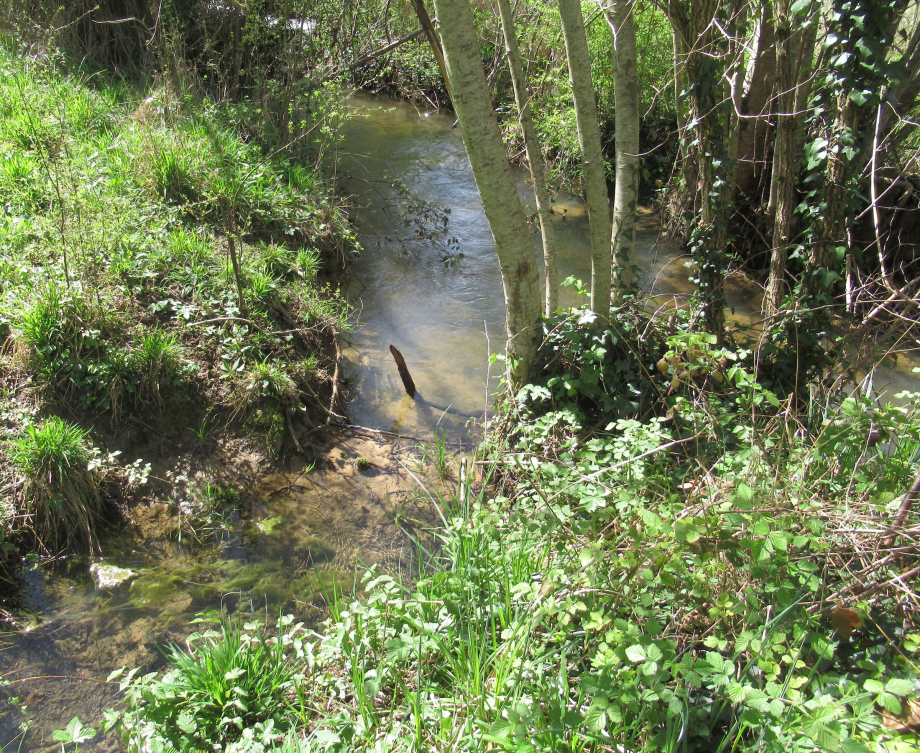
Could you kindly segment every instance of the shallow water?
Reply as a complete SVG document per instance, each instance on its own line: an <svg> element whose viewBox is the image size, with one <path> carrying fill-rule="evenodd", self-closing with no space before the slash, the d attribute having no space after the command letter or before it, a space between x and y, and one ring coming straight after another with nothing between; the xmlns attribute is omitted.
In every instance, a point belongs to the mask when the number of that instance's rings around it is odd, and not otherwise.
<svg viewBox="0 0 920 753"><path fill-rule="evenodd" d="M135 512L141 536L130 532L106 544L108 562L137 573L124 584L103 588L94 583L86 560L67 561L28 572L13 600L0 606L19 609L20 632L0 635L0 677L16 682L0 691L0 698L18 699L0 706L0 747L4 750L54 750L50 734L78 714L85 723L97 723L103 710L117 699L117 687L103 682L111 670L124 666L154 667L163 663L156 646L186 637L196 612L223 607L249 609L272 619L282 608L314 623L322 617L325 595L333 582L349 587L357 564L396 571L413 565L413 540L437 512L419 498L413 474L422 460L414 441L379 434L377 441L351 434L333 446L327 468L309 473L296 466L279 475L258 475L244 491L242 513L221 530L170 532L176 516L162 503ZM470 445L481 425L501 364L490 365L489 354L503 351L504 316L500 274L493 244L459 135L450 117L389 100L357 94L351 102L359 116L349 122L338 159L354 204L353 214L365 252L352 267L347 296L357 308L356 329L348 336L346 374L351 381L350 419L359 426L430 440L440 424L452 442ZM665 306L681 302L691 290L684 258L661 237L655 216L645 215L639 230L637 257L641 285ZM561 276L589 280L590 248L582 202L561 192L554 201ZM762 290L737 274L727 281L727 303L735 319L757 324ZM887 394L918 387L910 356L901 356L897 367L877 369L873 388ZM388 348L391 343L403 353L420 394L413 401L405 394ZM235 447L216 447L214 465L239 461ZM110 738L81 747L84 751L118 749L119 742ZM27 719L34 725L20 748L19 725ZM578 303L572 288L563 288L562 305ZM519 190L526 203L534 204L523 175ZM420 210L428 213L426 222L416 222Z"/></svg>
<svg viewBox="0 0 920 753"><path fill-rule="evenodd" d="M353 214L365 251L352 268L348 296L358 307L359 328L349 338L347 375L354 381L349 415L357 424L430 438L439 419L458 440L469 438L462 429L470 417L482 418L502 364L491 365L489 356L504 349L504 308L500 272L494 246L461 139L451 115L419 109L407 103L359 94L351 102L357 116L348 123L338 164L356 206ZM657 295L664 306L683 300L692 289L685 258L662 236L655 217L644 214L637 237L637 260L642 288ZM564 191L554 197L554 222L561 281L570 276L586 282L590 277L590 245L584 203ZM727 302L737 320L757 321L762 291L738 274L727 281ZM440 227L439 221L447 218L446 233L458 242L449 248L444 239L419 237L416 224L401 225L402 214L411 220L412 208L422 200L450 210L449 215L437 215L427 228ZM407 397L388 349L391 343L402 352L422 400ZM568 307L580 302L572 287L560 288L560 304ZM522 172L518 172L520 195L530 208L535 204ZM538 235L534 227L534 254L538 264L543 260ZM394 186L395 180L410 188L411 196Z"/></svg>

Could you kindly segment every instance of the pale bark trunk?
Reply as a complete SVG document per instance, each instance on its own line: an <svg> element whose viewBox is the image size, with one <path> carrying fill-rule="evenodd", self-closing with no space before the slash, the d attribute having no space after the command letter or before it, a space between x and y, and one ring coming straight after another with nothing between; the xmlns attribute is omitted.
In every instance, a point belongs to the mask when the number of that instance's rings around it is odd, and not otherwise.
<svg viewBox="0 0 920 753"><path fill-rule="evenodd" d="M550 199L546 188L545 167L538 139L533 126L524 74L509 0L498 0L510 74L527 156L534 187L536 206L540 224L544 261L544 315L550 317L558 306L558 273L555 238Z"/></svg>
<svg viewBox="0 0 920 753"><path fill-rule="evenodd" d="M455 109L474 176L496 245L500 266L507 310L506 325L509 352L518 357L520 364L512 376L520 379L535 352L534 327L540 315L539 282L530 232L495 116L479 53L479 44L469 0L435 0L447 70Z"/></svg>
<svg viewBox="0 0 920 753"><path fill-rule="evenodd" d="M424 0L411 0L414 10L422 28L424 30L430 46L438 64L449 97L453 100L451 85L447 72L444 54L436 32L425 7Z"/></svg>
<svg viewBox="0 0 920 753"><path fill-rule="evenodd" d="M610 213L595 97L591 75L591 67L580 0L559 0L558 5L565 41L582 159L587 209L590 223L592 252L591 308L595 313L606 318L610 311L611 235Z"/></svg>
<svg viewBox="0 0 920 753"><path fill-rule="evenodd" d="M614 74L616 153L616 178L612 232L612 276L614 280L614 298L618 299L621 293L633 292L636 287L635 269L633 265L639 178L639 90L635 23L632 12L633 6L629 0L614 0L612 6L604 10L611 30L614 53Z"/></svg>

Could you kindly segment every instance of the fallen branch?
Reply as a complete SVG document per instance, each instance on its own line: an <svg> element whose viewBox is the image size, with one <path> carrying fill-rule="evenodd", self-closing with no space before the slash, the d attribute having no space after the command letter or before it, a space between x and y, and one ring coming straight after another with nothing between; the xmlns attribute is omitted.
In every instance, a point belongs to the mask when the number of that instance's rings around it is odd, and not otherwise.
<svg viewBox="0 0 920 753"><path fill-rule="evenodd" d="M420 29L415 32L399 39L380 49L374 52L364 56L353 62L348 67L349 70L353 70L397 48L426 34L426 29Z"/></svg>
<svg viewBox="0 0 920 753"><path fill-rule="evenodd" d="M374 434L389 436L401 439L405 439L418 442L430 444L436 444L435 439L424 439L412 436L400 434L383 430L379 430L352 424L344 427L345 430L351 430L367 432ZM463 446L462 442L443 440L446 444L453 444Z"/></svg>
<svg viewBox="0 0 920 753"><path fill-rule="evenodd" d="M309 459L299 442L294 431L293 424L290 414L286 409L284 412L286 426L297 452L308 461Z"/></svg>
<svg viewBox="0 0 920 753"><path fill-rule="evenodd" d="M401 353L394 345L390 344L389 349L394 359L406 393L413 399L416 394L416 387L410 374L404 358Z"/></svg>
<svg viewBox="0 0 920 753"><path fill-rule="evenodd" d="M808 608L809 613L815 613L821 605L837 601L845 596L866 598L899 582L906 582L920 573L920 565L883 582L878 582L870 586L864 587L858 582L853 583L841 589L831 596ZM833 603L820 609L821 616L828 616L838 605Z"/></svg>

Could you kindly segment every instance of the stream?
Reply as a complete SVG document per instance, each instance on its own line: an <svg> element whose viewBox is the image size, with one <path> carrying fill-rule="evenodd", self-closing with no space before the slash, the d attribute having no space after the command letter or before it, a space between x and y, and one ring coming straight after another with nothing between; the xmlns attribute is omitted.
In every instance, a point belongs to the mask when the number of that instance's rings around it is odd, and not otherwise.
<svg viewBox="0 0 920 753"><path fill-rule="evenodd" d="M323 619L325 598L332 587L355 588L355 573L369 566L411 574L415 537L437 512L419 496L416 479L430 473L435 437L443 438L454 450L471 448L481 428L502 364L490 365L490 355L504 351L504 306L497 257L459 133L450 116L421 110L407 103L358 94L350 100L356 116L347 123L336 160L345 191L353 195L355 222L364 252L351 269L345 292L355 309L355 327L345 340L350 422L381 433L348 430L331 446L327 463L313 471L297 459L267 475L239 442L223 441L171 468L154 466L154 475L170 473L189 482L133 511L134 523L105 542L102 571L81 557L25 568L17 588L0 605L17 616L19 629L0 634L0 678L12 683L0 689L0 747L4 751L59 751L50 734L76 716L96 726L104 709L117 703L118 688L103 681L114 668L164 666L157 645L183 640L195 628L191 621L197 613L221 608L256 613L271 621L282 609L315 626ZM638 234L640 283L667 307L691 291L684 257L662 242L657 217L644 213ZM240 508L220 526L198 531L175 528L180 496L203 488L227 466L245 479ZM583 203L561 192L553 204L561 278L589 279L590 249ZM728 279L727 302L736 320L755 323L759 318L761 289L739 274ZM918 387L911 370L920 360L902 354L897 369L882 367L876 371L874 389L887 394ZM419 393L414 401L406 395L389 351L391 343L403 353ZM99 736L80 750L122 750L119 740ZM561 304L574 305L579 297L568 287L562 289ZM534 200L522 176L519 192L531 207Z"/></svg>

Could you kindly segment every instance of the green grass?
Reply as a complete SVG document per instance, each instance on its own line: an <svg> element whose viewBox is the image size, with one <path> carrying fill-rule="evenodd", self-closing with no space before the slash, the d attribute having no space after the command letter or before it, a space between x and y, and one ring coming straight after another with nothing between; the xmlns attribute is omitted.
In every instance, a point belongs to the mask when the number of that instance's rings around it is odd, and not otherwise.
<svg viewBox="0 0 920 753"><path fill-rule="evenodd" d="M168 745L177 751L223 750L242 739L245 732L257 740L283 738L301 716L296 688L306 663L302 648L302 630L285 618L279 621L276 635L270 637L258 623L248 622L244 625L239 617L210 617L198 621L212 626L189 637L185 646L170 645L164 652L173 668L159 682L128 693L126 735L131 745Z"/></svg>
<svg viewBox="0 0 920 753"><path fill-rule="evenodd" d="M22 509L29 517L29 527L43 548L51 551L77 546L95 548L98 540L97 528L103 514L103 504L99 491L99 480L90 467L93 454L85 431L56 417L50 417L38 426L31 424L27 426L21 436L10 444L8 449L13 466L24 479L21 491Z"/></svg>
<svg viewBox="0 0 920 753"><path fill-rule="evenodd" d="M168 90L126 84L100 72L90 75L58 56L38 58L7 36L0 39L0 205L0 327L13 346L4 368L18 387L15 397L39 408L65 406L83 427L123 425L129 416L148 424L196 415L200 408L222 426L240 420L235 430L252 433L283 455L287 435L281 411L301 406L324 416L327 382L333 372L334 338L347 324L347 305L334 289L317 282L322 271L328 279L355 244L331 184L313 170L287 156L283 145L262 140L249 123L244 134L235 108L176 97ZM234 234L244 290L242 309L228 255L228 231Z"/></svg>

